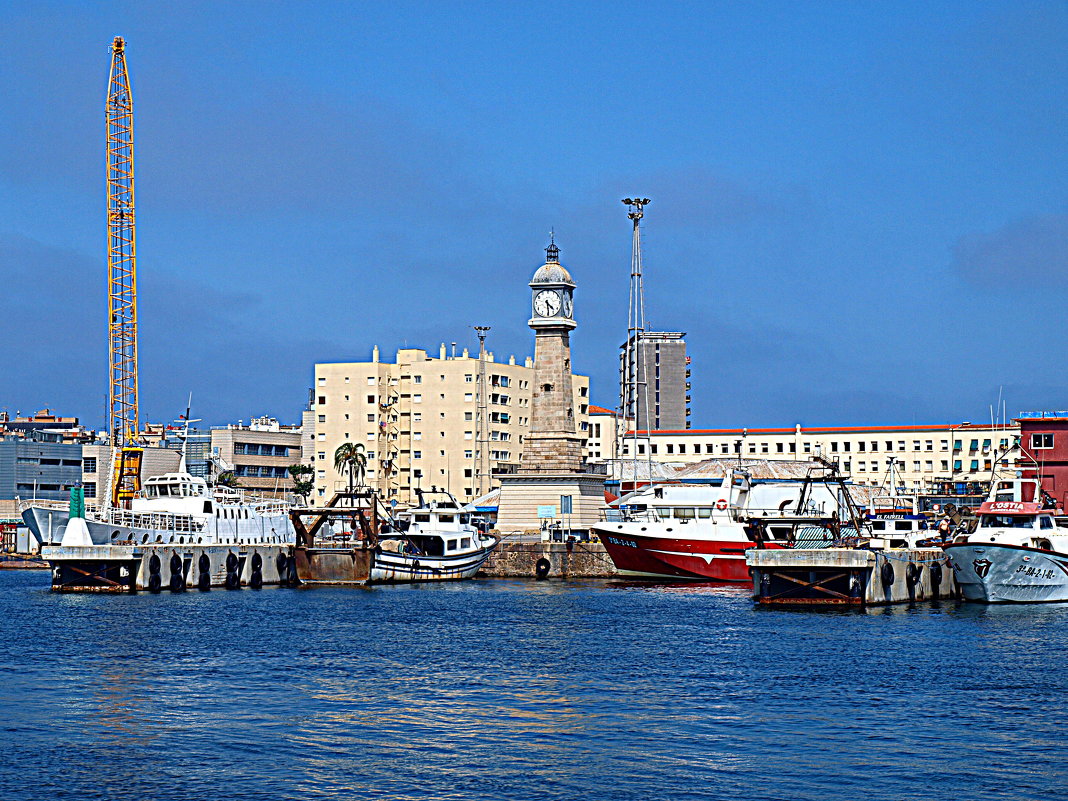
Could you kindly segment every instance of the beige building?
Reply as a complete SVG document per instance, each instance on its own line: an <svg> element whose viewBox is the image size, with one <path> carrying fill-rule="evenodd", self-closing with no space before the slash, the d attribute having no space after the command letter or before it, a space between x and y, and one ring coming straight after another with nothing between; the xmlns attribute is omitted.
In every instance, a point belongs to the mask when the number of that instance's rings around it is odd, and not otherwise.
<svg viewBox="0 0 1068 801"><path fill-rule="evenodd" d="M419 348L398 349L394 363L381 361L377 346L370 361L316 364L309 418L314 428L310 463L315 467L313 505L324 505L335 491L348 487L347 474L334 468L334 452L345 441L362 445L368 458L365 482L376 488L384 498L403 504L415 503L415 488L446 487L461 501L470 500L500 484L494 474L518 468L530 423L533 371L533 360L499 362L488 352L485 361L485 400L480 399L480 360L465 349L460 355L450 354L442 344L436 357ZM580 437L585 440L589 429L588 414L589 378L575 375L572 384L576 425ZM480 408L485 411L485 427L480 431ZM484 450L487 456L480 469L478 454Z"/></svg>
<svg viewBox="0 0 1068 801"><path fill-rule="evenodd" d="M211 456L223 470L232 470L240 488L267 497L285 497L290 494L293 484L287 468L302 461L302 427L283 425L272 417L253 418L248 425L233 424L211 430Z"/></svg>
<svg viewBox="0 0 1068 801"><path fill-rule="evenodd" d="M875 486L885 484L892 459L899 483L911 490L930 491L937 482L987 481L996 472L1001 478L1014 476L1016 460L1020 454L1018 425L995 426L965 422L957 424L900 426L783 428L779 429L733 429L656 431L640 434L636 441L627 436L622 447L623 456L631 457L635 448L639 457L646 457L659 462L690 463L709 458L738 455L785 460L806 460L816 456L835 461L856 483Z"/></svg>

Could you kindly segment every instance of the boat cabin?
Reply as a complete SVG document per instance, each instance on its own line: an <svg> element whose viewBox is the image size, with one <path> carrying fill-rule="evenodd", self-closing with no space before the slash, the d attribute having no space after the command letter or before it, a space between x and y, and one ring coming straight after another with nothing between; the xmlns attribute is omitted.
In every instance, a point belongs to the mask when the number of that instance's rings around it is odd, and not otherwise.
<svg viewBox="0 0 1068 801"><path fill-rule="evenodd" d="M1053 550L1050 538L1056 536L1064 536L1067 532L1058 526L1052 510L1043 508L1041 503L1005 500L996 500L983 503L978 510L978 526L971 535L962 535L956 538L955 542L994 542L1035 547L1047 550Z"/></svg>

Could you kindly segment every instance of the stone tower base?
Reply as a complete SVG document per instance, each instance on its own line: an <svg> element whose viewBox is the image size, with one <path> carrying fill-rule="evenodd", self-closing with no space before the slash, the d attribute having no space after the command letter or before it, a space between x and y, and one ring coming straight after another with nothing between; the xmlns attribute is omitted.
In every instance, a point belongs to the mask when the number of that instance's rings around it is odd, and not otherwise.
<svg viewBox="0 0 1068 801"><path fill-rule="evenodd" d="M585 529L600 521L605 508L604 475L585 473L499 475L501 488L496 527L501 534L524 533L537 533L544 521L538 517L538 506L554 506L556 511L555 517L544 522L558 522L573 529ZM560 515L561 495L572 497L572 514Z"/></svg>

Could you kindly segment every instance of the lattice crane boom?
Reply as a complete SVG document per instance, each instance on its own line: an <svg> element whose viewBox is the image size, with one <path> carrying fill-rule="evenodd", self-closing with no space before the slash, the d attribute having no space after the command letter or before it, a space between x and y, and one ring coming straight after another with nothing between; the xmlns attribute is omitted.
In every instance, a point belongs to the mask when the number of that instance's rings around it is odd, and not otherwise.
<svg viewBox="0 0 1068 801"><path fill-rule="evenodd" d="M140 487L140 449L136 447L139 429L137 344L136 259L135 228L133 110L132 94L125 56L125 43L122 37L115 37L111 50L111 65L106 107L108 266L109 300L109 355L110 389L109 425L115 458L112 476L112 500L116 505L132 496Z"/></svg>

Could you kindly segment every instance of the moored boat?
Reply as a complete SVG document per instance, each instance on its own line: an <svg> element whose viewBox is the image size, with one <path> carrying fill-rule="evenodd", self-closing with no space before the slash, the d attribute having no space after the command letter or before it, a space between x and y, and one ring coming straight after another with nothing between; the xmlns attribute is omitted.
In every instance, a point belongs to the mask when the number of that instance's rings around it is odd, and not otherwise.
<svg viewBox="0 0 1068 801"><path fill-rule="evenodd" d="M395 532L383 534L375 549L371 570L371 582L376 583L393 583L455 580L472 578L499 543L500 538L484 532L473 524L472 517L449 492L438 490L418 493L419 505L397 517Z"/></svg>
<svg viewBox="0 0 1068 801"><path fill-rule="evenodd" d="M751 581L744 553L753 547L786 548L804 539L807 548L822 542L829 545L846 533L840 523L841 510L853 508L841 480L834 476L773 481L753 480L745 470L730 470L725 477L700 484L652 484L618 500L616 509L593 528L619 572L624 576L744 583Z"/></svg>
<svg viewBox="0 0 1068 801"><path fill-rule="evenodd" d="M1059 524L1055 510L1038 501L996 500L984 502L978 509L978 525L973 532L959 535L944 548L964 598L970 601L994 603L1068 602L1068 529Z"/></svg>

